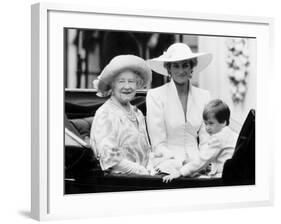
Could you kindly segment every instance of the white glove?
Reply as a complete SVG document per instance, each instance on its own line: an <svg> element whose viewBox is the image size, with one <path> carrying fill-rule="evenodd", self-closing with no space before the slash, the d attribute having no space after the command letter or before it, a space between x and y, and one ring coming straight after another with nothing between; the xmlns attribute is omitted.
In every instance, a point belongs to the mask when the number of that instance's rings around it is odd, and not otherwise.
<svg viewBox="0 0 281 224"><path fill-rule="evenodd" d="M149 173L147 169L145 167L138 164L130 161L126 159L122 159L118 164L113 167L115 171L118 171L125 174L136 174L145 175L149 175Z"/></svg>
<svg viewBox="0 0 281 224"><path fill-rule="evenodd" d="M182 162L178 160L174 159L170 159L166 160L162 162L158 165L157 164L156 170L159 170L161 172L170 174L178 172L182 166Z"/></svg>

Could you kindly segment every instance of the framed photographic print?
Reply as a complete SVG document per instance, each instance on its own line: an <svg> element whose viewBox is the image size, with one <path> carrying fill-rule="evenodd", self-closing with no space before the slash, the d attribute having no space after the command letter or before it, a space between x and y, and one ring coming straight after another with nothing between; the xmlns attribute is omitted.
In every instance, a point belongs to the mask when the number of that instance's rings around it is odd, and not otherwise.
<svg viewBox="0 0 281 224"><path fill-rule="evenodd" d="M39 3L32 6L32 193L31 204L32 217L39 220L66 218L91 217L114 215L228 207L269 205L273 202L272 150L270 138L268 117L270 113L267 99L270 91L271 58L273 45L272 33L273 20L269 18L245 17L182 12L174 12L93 8L86 6ZM152 77L149 82L134 90L134 79L126 84L115 78L109 84L109 95L99 97L100 86L95 86L95 80L101 81L109 69L120 72L121 61L112 66L113 61L121 55L134 56L148 67ZM236 136L231 144L223 139L214 155L210 156L212 142L201 148L203 142L216 137L219 131L208 130L208 119L203 116L203 107L212 99L220 99L227 105L230 115L222 121L214 115L220 131L227 128ZM112 97L121 100L126 96L134 109L135 126L127 126L121 118L107 129L100 122L98 115L107 121L119 115L120 106L105 116L100 116L102 110L112 101ZM136 130L146 136L147 147L126 142ZM183 83L188 83L188 93L185 100L180 100L180 81L187 78L187 73L193 75ZM161 113L154 113L148 95L160 93L155 103L161 107ZM195 97L201 90L209 93L210 98L202 103ZM161 143L174 154L168 158L162 151L158 154L157 148ZM176 46L184 46L189 50L179 56L171 49ZM161 59L162 70L158 70L151 63ZM104 165L116 155L116 149L119 154L117 159L110 166ZM145 157L138 151L137 147L146 148ZM117 84L122 86L119 99L117 95ZM192 144L196 146L196 151L192 153L188 151ZM105 138L107 143L106 147L101 143ZM171 92L163 97L167 88ZM162 129L154 128L161 123ZM138 116L142 117L144 126L140 121ZM119 165L126 160L126 166ZM180 148L179 153L175 153L176 148ZM126 113L126 119L132 116ZM174 177L167 181L169 175ZM98 138L104 132L102 139ZM110 153L104 153L108 148Z"/></svg>

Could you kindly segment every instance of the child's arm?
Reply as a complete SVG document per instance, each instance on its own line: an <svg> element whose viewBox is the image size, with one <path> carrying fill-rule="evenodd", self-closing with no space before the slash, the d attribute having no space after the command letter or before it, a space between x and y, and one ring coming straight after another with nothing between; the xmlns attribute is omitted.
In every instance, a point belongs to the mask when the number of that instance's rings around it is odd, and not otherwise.
<svg viewBox="0 0 281 224"><path fill-rule="evenodd" d="M181 176L191 176L204 168L218 156L221 152L222 148L220 142L217 138L213 137L214 138L211 138L208 144L200 150L198 158L191 161L183 166L179 171Z"/></svg>
<svg viewBox="0 0 281 224"><path fill-rule="evenodd" d="M178 170L175 170L168 175L164 176L163 178L163 182L167 183L173 180L182 176L191 176L199 171L204 168L219 155L222 149L220 142L217 138L214 137L213 136L205 147L201 148L198 158L191 161L186 164Z"/></svg>

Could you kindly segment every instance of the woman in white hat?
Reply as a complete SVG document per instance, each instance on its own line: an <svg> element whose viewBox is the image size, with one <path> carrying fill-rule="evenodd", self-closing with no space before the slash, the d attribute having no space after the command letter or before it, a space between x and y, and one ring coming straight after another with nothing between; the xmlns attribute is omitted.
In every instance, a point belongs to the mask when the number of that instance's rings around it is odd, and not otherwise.
<svg viewBox="0 0 281 224"><path fill-rule="evenodd" d="M90 138L91 146L99 160L102 170L108 171L113 173L134 174L148 174L147 167L149 156L151 150L146 130L145 120L142 112L130 104L136 93L136 88L141 88L150 83L151 79L151 71L143 59L133 55L121 55L113 58L110 62L104 69L98 79L93 82L98 91L97 96L110 96L110 98L97 110L92 124Z"/></svg>
<svg viewBox="0 0 281 224"><path fill-rule="evenodd" d="M160 74L171 77L171 81L160 87L152 89L148 91L146 100L147 106L147 124L153 152L159 157L155 164L156 168L162 172L169 173L178 172L182 166L190 161L198 158L200 146L206 142L207 134L203 126L203 122L202 115L204 107L210 99L210 95L208 91L194 87L190 82L193 75L206 67L212 61L212 55L209 53L193 53L187 45L183 43L175 43L170 46L164 54L159 57L147 61L152 70Z"/></svg>

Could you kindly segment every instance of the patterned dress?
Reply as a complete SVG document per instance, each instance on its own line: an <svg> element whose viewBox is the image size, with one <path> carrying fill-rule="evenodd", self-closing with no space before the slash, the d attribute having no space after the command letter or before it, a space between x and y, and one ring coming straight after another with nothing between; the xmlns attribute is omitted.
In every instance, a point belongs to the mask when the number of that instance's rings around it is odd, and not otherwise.
<svg viewBox="0 0 281 224"><path fill-rule="evenodd" d="M144 117L141 111L134 106L131 106L131 111L133 111L135 120L132 120L121 107L117 105L110 99L109 99L97 110L92 124L90 138L92 148L100 162L102 170L108 170L114 173L127 173L142 174L142 170L147 166L150 152L151 151L146 129L146 125Z"/></svg>

